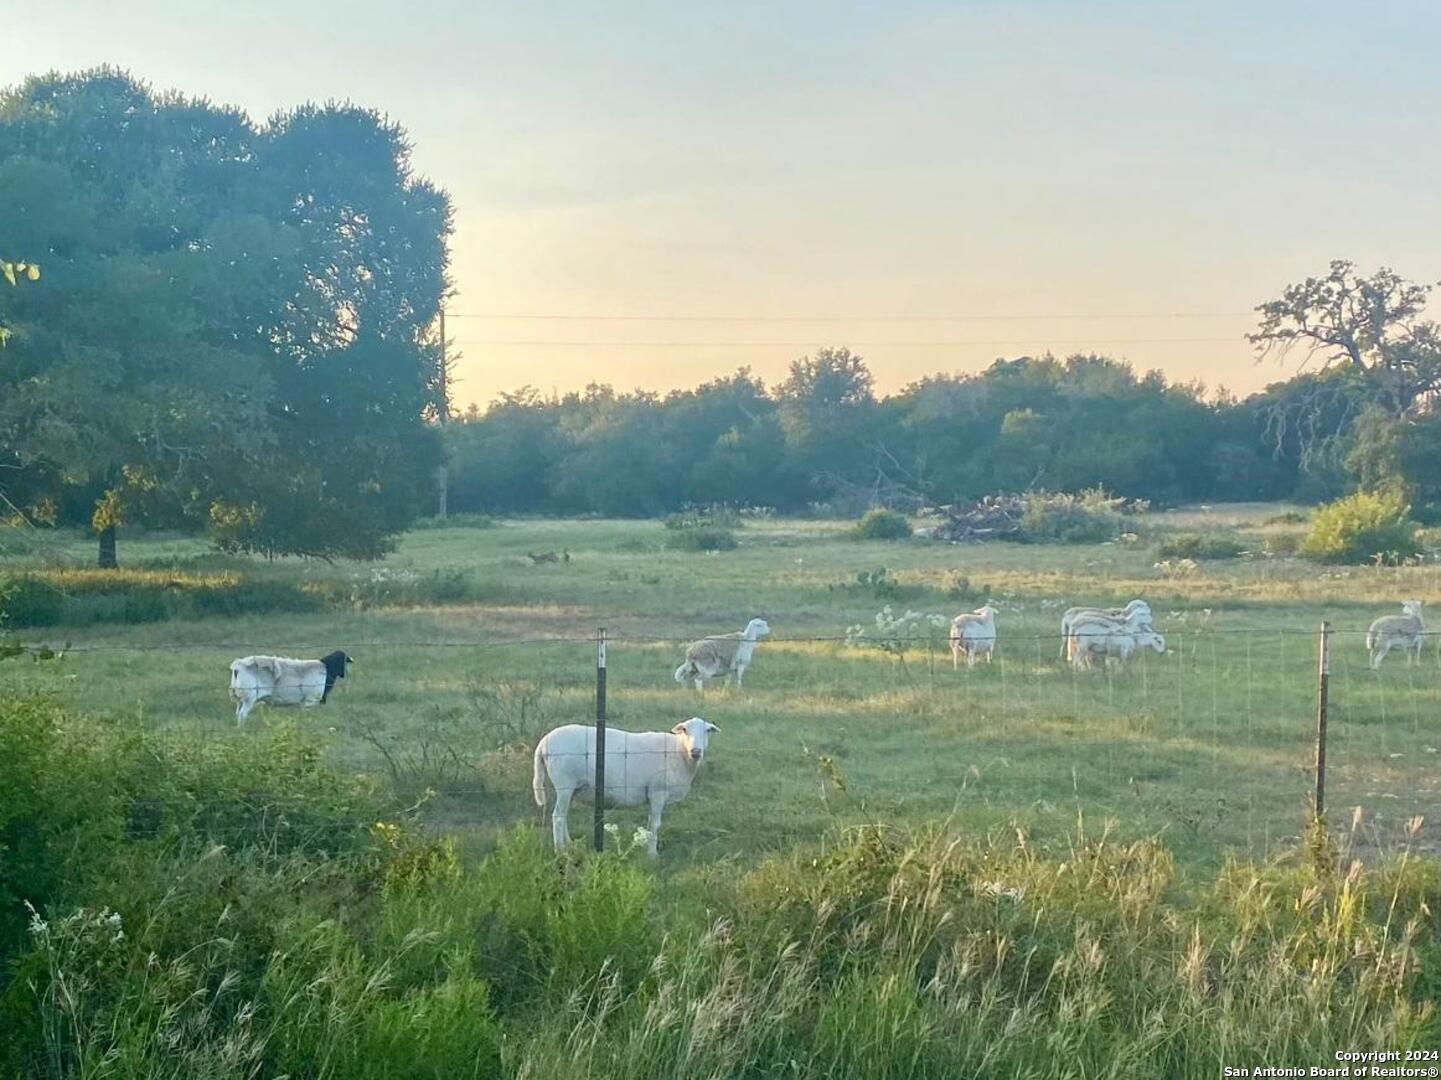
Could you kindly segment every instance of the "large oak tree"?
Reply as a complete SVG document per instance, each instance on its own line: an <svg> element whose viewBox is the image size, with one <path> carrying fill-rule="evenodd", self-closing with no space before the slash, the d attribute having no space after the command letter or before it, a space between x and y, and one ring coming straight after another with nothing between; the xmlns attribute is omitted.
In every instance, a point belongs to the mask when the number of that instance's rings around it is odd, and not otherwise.
<svg viewBox="0 0 1441 1080"><path fill-rule="evenodd" d="M347 105L304 106L258 125L237 110L152 90L121 73L103 69L72 76L39 76L0 96L0 240L46 266L42 285L0 298L12 338L0 362L0 483L25 500L83 501L102 538L102 561L113 557L114 526L129 520L207 527L225 547L277 554L373 557L425 506L440 447L427 420L439 405L438 354L429 330L446 287L446 242L452 224L446 195L412 173L404 131L371 111Z"/></svg>

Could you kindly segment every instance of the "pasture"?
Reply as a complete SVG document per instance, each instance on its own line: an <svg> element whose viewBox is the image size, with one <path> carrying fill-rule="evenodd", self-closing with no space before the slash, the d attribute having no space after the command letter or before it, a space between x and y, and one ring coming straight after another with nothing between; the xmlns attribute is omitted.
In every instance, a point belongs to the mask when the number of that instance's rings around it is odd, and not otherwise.
<svg viewBox="0 0 1441 1080"><path fill-rule="evenodd" d="M316 611L30 628L22 638L68 648L59 662L3 664L4 693L39 692L178 740L247 740L260 728L291 724L319 738L335 763L380 777L422 808L425 822L477 853L517 823L539 820L530 793L530 747L548 727L593 717L596 628L607 628L610 723L633 730L663 728L698 713L722 728L688 800L668 810L661 838L664 876L812 848L847 824L947 825L962 834L1020 827L1040 839L1108 821L1122 838L1159 836L1182 863L1213 870L1233 851L1262 857L1297 844L1311 791L1318 623L1334 623L1328 798L1334 823L1362 808L1361 846L1391 850L1412 816L1441 817L1441 668L1431 646L1417 668L1393 654L1379 674L1368 671L1362 636L1368 621L1413 596L1441 605L1441 578L1433 567L1331 569L1259 553L1265 539L1303 526L1266 523L1283 508L1260 505L1154 513L1135 519L1136 538L1103 545L947 545L919 539L864 543L847 537L849 522L748 520L736 550L710 554L666 550L658 522L533 520L415 530L383 564L275 564L215 555L196 540L126 537L121 563L191 575L241 572L251 579L356 588L354 604ZM229 660L254 651L315 657L338 647L357 658L349 679L328 706L305 710L261 708L238 730L226 691ZM1170 646L1111 673L1073 673L1059 660L1058 615L1071 603L1120 603L1146 597ZM990 600L1000 609L996 662L953 672L942 629L897 653L869 645L882 607L950 616ZM701 698L671 677L688 640L739 629L755 614L771 621L741 693L717 684ZM1180 531L1238 534L1256 557L1158 566L1157 543ZM31 540L3 569L88 564L91 541L58 533ZM634 810L611 813L625 837L645 818ZM536 564L528 552L567 551L571 560ZM576 808L571 831L584 835L590 808Z"/></svg>

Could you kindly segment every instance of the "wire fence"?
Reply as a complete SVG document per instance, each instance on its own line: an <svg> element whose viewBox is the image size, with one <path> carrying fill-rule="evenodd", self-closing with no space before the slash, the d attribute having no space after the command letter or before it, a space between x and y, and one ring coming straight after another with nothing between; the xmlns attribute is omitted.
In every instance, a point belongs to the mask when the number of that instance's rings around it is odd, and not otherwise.
<svg viewBox="0 0 1441 1080"><path fill-rule="evenodd" d="M1162 626L1167 648L1088 671L1067 664L1058 632L1027 626L1002 634L990 662L955 664L944 631L894 647L856 635L775 636L761 641L741 687L718 679L700 693L674 677L689 639L622 632L607 635L606 714L611 731L664 731L694 715L716 724L690 793L664 813L663 838L700 858L774 849L819 838L833 826L867 820L917 824L946 819L963 828L1063 826L1077 817L1112 819L1132 834L1162 834L1183 850L1208 858L1233 849L1261 854L1292 842L1304 829L1314 785L1318 640L1317 630L1220 627L1173 621ZM595 724L598 645L594 634L497 640L249 641L84 645L65 650L54 663L10 664L1 675L14 690L30 686L87 710L111 713L170 740L243 740L286 720L315 735L336 764L384 777L404 798L426 803L437 828L468 830L536 819L531 752L544 733L563 724ZM1359 806L1379 847L1416 816L1441 816L1441 652L1429 634L1419 660L1395 651L1374 671L1361 629L1332 629L1326 800L1334 820ZM262 704L239 726L229 696L229 664L247 654L318 656L342 648L357 661L323 707L293 710ZM621 740L607 745L607 789L627 792L654 769L654 748ZM643 797L637 808L607 812L623 829L652 823ZM571 835L589 835L590 814L571 811Z"/></svg>

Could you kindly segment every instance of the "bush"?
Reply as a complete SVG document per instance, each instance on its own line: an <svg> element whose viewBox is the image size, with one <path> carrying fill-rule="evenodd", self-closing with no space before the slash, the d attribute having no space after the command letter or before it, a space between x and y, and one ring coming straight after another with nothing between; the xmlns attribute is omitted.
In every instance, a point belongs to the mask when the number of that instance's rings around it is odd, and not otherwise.
<svg viewBox="0 0 1441 1080"><path fill-rule="evenodd" d="M1291 556L1296 554L1301 546L1303 538L1293 533L1282 533L1271 535L1266 537L1263 543L1263 550L1272 556Z"/></svg>
<svg viewBox="0 0 1441 1080"><path fill-rule="evenodd" d="M732 550L738 547L738 542L734 534L730 529L707 526L692 526L674 529L666 535L664 545L667 549L681 551L703 552Z"/></svg>
<svg viewBox="0 0 1441 1080"><path fill-rule="evenodd" d="M1303 524L1310 520L1310 516L1307 512L1299 511L1287 511L1280 514L1274 515L1264 520L1262 525Z"/></svg>
<svg viewBox="0 0 1441 1080"><path fill-rule="evenodd" d="M1159 545L1158 554L1161 558L1175 559L1179 558L1202 559L1230 559L1239 557L1247 547L1233 537L1216 534L1183 533L1175 536Z"/></svg>
<svg viewBox="0 0 1441 1080"><path fill-rule="evenodd" d="M263 614L293 614L380 607L462 603L485 598L466 572L458 570L438 570L425 574L381 565L357 572L348 579L256 578L232 571L204 573L194 571L133 569L35 570L0 578L0 616L11 629L111 623L136 624L171 620Z"/></svg>
<svg viewBox="0 0 1441 1080"><path fill-rule="evenodd" d="M912 528L907 518L898 512L882 508L872 508L862 517L853 530L853 538L860 540L897 540L909 538L912 534Z"/></svg>
<svg viewBox="0 0 1441 1080"><path fill-rule="evenodd" d="M1358 493L1322 506L1315 513L1310 530L1299 550L1302 555L1322 562L1357 563L1378 560L1395 564L1418 554L1417 526L1410 516L1410 508L1397 495L1369 492Z"/></svg>
<svg viewBox="0 0 1441 1080"><path fill-rule="evenodd" d="M123 798L106 762L84 751L86 743L67 730L61 709L45 700L0 700L0 967L23 936L26 902L40 909L57 898L93 857L118 844L123 832Z"/></svg>
<svg viewBox="0 0 1441 1080"><path fill-rule="evenodd" d="M1115 538L1122 531L1120 516L1109 501L1093 497L1061 494L1028 496L1021 524L1021 535L1029 541L1072 543L1097 543Z"/></svg>

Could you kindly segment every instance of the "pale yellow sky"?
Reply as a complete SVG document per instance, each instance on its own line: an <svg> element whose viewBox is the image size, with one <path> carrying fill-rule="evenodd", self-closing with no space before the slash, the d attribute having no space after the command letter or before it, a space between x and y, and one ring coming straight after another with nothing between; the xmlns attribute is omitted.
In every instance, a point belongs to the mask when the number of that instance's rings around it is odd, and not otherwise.
<svg viewBox="0 0 1441 1080"><path fill-rule="evenodd" d="M16 82L30 71L114 63L157 85L240 105L257 117L306 99L349 99L380 108L411 131L417 168L451 191L457 209L451 336L463 354L455 396L462 405L526 383L563 392L593 380L654 389L687 386L745 364L773 382L792 359L822 344L848 344L867 357L883 391L936 371L975 371L999 356L1089 349L1245 393L1284 373L1251 360L1248 309L1338 256L1423 279L1441 278L1441 81L1435 77L1441 16L1432 5L1329 3L1015 3L506 5L320 0L301 6L263 0L209 12L175 0L51 0L9 13L0 82ZM534 315L658 316L655 321L497 318ZM883 316L976 316L933 322Z"/></svg>

